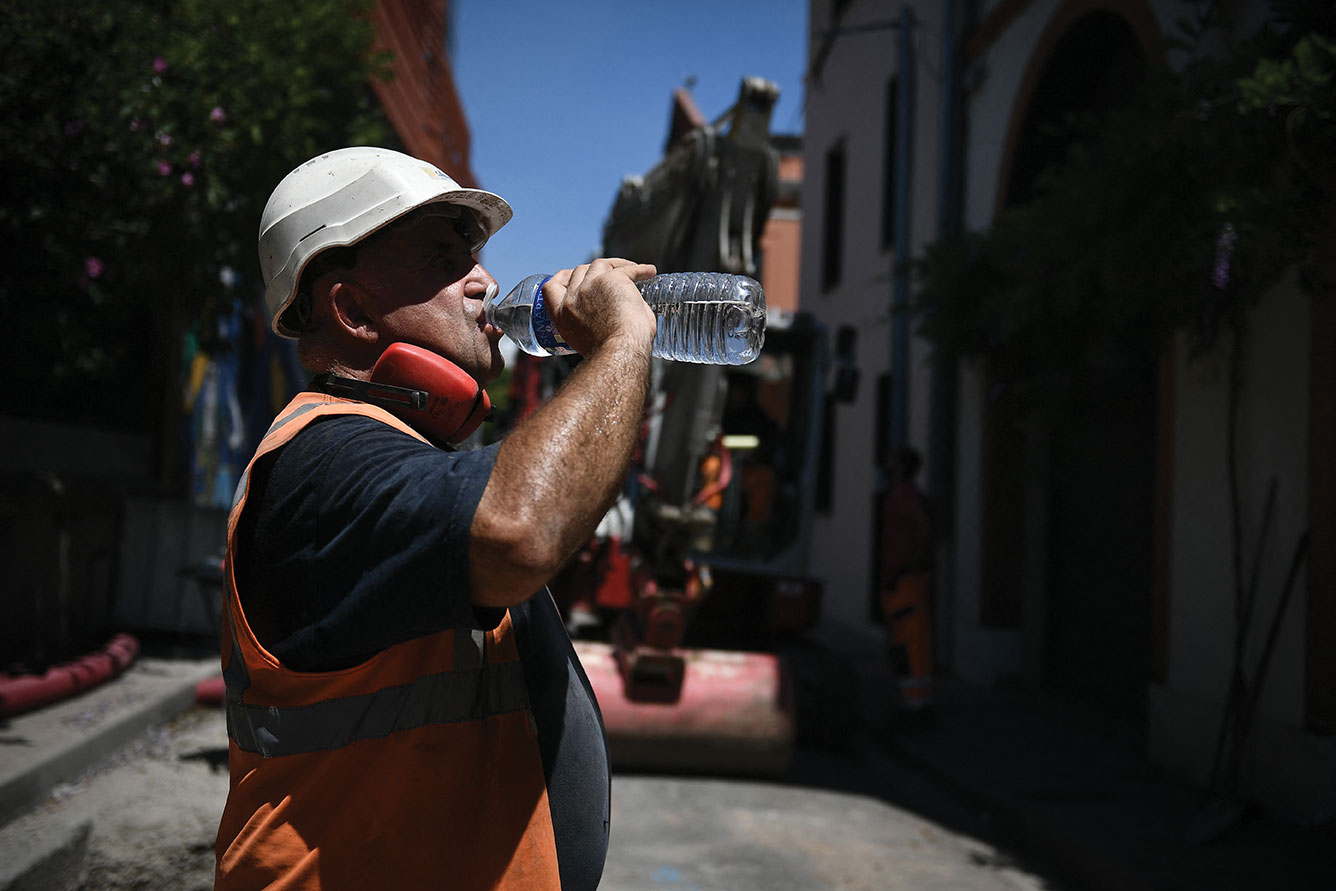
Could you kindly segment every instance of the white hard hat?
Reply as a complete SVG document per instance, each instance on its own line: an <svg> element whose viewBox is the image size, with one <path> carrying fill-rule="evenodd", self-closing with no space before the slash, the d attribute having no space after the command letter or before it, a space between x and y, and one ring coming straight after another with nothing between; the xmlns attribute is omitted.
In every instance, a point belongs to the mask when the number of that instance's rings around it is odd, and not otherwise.
<svg viewBox="0 0 1336 891"><path fill-rule="evenodd" d="M291 171L274 189L263 212L259 236L259 257L265 285L265 299L275 333L290 338L298 334L279 323L285 311L294 300L302 271L317 253L331 247L352 245L413 210L436 202L470 208L478 223L476 238L470 249L476 253L512 216L512 209L502 197L486 191L463 188L435 165L386 148L351 147L324 154Z"/></svg>

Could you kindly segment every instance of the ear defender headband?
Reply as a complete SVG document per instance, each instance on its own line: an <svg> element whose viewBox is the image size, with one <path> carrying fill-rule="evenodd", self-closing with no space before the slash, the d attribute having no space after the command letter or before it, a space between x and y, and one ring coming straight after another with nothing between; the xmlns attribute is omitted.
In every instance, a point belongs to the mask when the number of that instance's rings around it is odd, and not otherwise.
<svg viewBox="0 0 1336 891"><path fill-rule="evenodd" d="M317 375L312 382L314 387L331 395L355 399L385 408L428 438L438 443L455 443L466 439L486 419L491 407L488 395L473 378L452 362L438 354L406 343L394 343L387 348L374 366L370 382L325 374Z"/></svg>

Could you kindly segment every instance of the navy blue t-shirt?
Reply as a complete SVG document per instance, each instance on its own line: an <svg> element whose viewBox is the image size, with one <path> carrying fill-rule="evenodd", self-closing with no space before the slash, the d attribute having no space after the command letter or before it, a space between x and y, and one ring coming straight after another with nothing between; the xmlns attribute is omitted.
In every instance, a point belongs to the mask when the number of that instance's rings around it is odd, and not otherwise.
<svg viewBox="0 0 1336 891"><path fill-rule="evenodd" d="M243 608L257 639L283 664L297 671L327 671L351 667L400 642L452 628L494 628L506 611L472 605L469 566L469 530L500 446L470 451L441 451L370 417L341 415L315 420L284 446L252 467L249 499L238 529L235 562ZM609 769L603 725L592 692L550 596L545 591L510 610L538 733L563 889L595 888L606 854L610 801Z"/></svg>

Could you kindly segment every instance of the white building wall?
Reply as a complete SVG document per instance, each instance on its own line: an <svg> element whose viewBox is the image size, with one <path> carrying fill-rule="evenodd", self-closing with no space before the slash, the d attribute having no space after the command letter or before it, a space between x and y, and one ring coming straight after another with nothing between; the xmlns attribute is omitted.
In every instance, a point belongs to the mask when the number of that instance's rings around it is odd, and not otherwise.
<svg viewBox="0 0 1336 891"><path fill-rule="evenodd" d="M1207 354L1191 359L1182 340L1178 346L1175 405L1169 669L1166 682L1151 689L1147 738L1153 758L1196 782L1206 782L1234 663L1235 619L1233 552L1226 435L1229 391L1228 338ZM1307 525L1310 354L1309 325L1311 298L1292 281L1276 289L1249 318L1237 443L1244 583L1248 585L1255 559L1260 556L1257 593L1248 632L1244 663L1246 676L1254 680L1296 547ZM1245 789L1274 810L1299 819L1312 818L1330 793L1327 782L1336 767L1330 745L1303 733L1306 573L1299 573L1279 633L1258 704L1257 727L1245 760ZM1263 538L1263 514L1272 480L1276 493L1271 523Z"/></svg>
<svg viewBox="0 0 1336 891"><path fill-rule="evenodd" d="M815 519L810 570L826 584L825 614L831 622L866 627L872 573L873 497L880 482L876 468L877 378L890 369L893 252L881 245L887 83L897 73L898 29L888 28L839 35L817 78L808 82L804 145L806 154L803 199L805 226L802 261L802 306L819 317L833 335L843 325L858 331L857 355L861 378L855 401L837 407L832 511ZM919 56L915 71L912 213L913 251L918 252L935 237L940 84L934 73L940 71L940 3L915 2L915 53ZM842 139L846 154L844 240L839 284L827 291L822 286L822 227L825 214L826 153ZM917 343L910 351L909 441L924 451L927 442L929 377L927 347ZM854 0L838 23L845 28L897 21L904 4ZM814 58L831 26L831 0L813 0L810 6L809 45Z"/></svg>

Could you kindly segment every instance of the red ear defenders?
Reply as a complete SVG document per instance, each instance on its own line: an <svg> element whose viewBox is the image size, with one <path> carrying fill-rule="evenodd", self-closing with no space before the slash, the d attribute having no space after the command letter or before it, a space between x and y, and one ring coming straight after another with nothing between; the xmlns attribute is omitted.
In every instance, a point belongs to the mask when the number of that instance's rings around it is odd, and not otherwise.
<svg viewBox="0 0 1336 891"><path fill-rule="evenodd" d="M489 397L473 378L452 362L437 353L405 343L393 343L385 350L374 366L370 383L328 374L317 375L312 382L315 388L333 395L356 399L385 408L428 438L438 443L455 443L463 440L476 430L491 410Z"/></svg>

